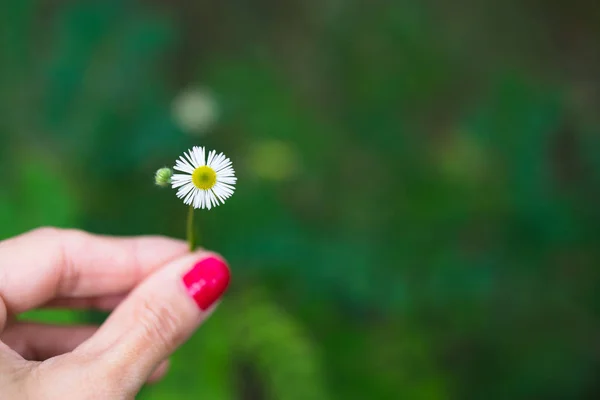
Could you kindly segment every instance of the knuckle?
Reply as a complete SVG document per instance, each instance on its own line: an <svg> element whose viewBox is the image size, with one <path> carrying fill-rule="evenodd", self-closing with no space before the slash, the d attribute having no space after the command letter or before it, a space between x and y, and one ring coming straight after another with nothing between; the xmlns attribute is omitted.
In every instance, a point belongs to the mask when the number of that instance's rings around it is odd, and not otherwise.
<svg viewBox="0 0 600 400"><path fill-rule="evenodd" d="M52 237L57 235L61 233L63 231L60 229L55 227L47 226L43 226L34 229L28 233L28 235L36 237Z"/></svg>
<svg viewBox="0 0 600 400"><path fill-rule="evenodd" d="M39 240L47 240L55 245L69 243L83 239L86 235L83 231L74 229L65 229L49 226L42 226L34 229L24 234L23 237Z"/></svg>
<svg viewBox="0 0 600 400"><path fill-rule="evenodd" d="M34 229L25 234L25 235L43 238L52 238L56 239L65 238L71 240L76 240L85 238L88 234L82 230L76 229L67 229L59 228L51 226L43 226Z"/></svg>
<svg viewBox="0 0 600 400"><path fill-rule="evenodd" d="M154 345L162 346L164 350L172 350L179 344L182 339L181 329L183 322L181 317L176 311L176 307L166 301L162 302L151 301L150 299L142 299L138 302L138 306L135 314L140 324L144 340Z"/></svg>

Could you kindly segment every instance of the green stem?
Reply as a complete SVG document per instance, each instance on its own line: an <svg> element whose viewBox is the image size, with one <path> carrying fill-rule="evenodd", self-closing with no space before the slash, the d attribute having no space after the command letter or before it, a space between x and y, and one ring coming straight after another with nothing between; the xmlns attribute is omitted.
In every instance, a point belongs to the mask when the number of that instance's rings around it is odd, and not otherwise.
<svg viewBox="0 0 600 400"><path fill-rule="evenodd" d="M187 239L189 246L189 248L190 252L194 252L196 245L194 225L194 208L191 204L188 211L187 224Z"/></svg>

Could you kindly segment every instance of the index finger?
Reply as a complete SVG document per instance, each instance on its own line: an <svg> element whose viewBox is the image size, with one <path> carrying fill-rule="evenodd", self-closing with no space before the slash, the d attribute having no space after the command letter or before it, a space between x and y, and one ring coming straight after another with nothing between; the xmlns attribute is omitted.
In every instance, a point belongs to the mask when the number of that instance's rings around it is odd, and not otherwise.
<svg viewBox="0 0 600 400"><path fill-rule="evenodd" d="M9 312L17 314L39 306L56 297L86 297L119 294L130 290L146 277L163 265L187 252L187 247L184 242L163 237L146 237L118 238L91 234L75 230L64 230L53 228L40 228L15 238L0 242L0 303L3 299Z"/></svg>

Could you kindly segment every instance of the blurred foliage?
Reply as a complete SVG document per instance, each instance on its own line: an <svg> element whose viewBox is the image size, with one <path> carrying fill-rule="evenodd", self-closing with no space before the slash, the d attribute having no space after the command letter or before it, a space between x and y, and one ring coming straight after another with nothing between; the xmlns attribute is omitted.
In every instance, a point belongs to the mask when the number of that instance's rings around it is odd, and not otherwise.
<svg viewBox="0 0 600 400"><path fill-rule="evenodd" d="M232 158L240 179L236 195L224 206L199 215L202 244L227 256L234 270L234 285L218 312L174 358L172 372L164 382L146 389L139 398L276 399L553 399L598 397L600 313L600 143L599 128L600 7L595 1L474 1L259 0L251 1L66 1L6 0L0 6L0 214L0 239L43 225L69 226L115 235L160 234L182 237L186 210L173 194L153 187L152 174L193 144L217 148ZM173 101L189 87L210 88L220 118L201 137L188 135L172 114ZM42 317L64 323L74 319L101 320L101 315L52 314Z"/></svg>

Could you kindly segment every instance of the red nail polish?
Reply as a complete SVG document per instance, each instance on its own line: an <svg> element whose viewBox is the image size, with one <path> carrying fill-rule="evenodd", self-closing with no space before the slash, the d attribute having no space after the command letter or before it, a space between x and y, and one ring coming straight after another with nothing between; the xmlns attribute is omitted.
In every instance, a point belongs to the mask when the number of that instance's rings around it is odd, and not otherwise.
<svg viewBox="0 0 600 400"><path fill-rule="evenodd" d="M188 293L195 301L201 310L207 310L215 301L219 299L229 285L230 275L227 265L221 260L215 257L209 257L199 262L183 277L183 281L187 289Z"/></svg>

